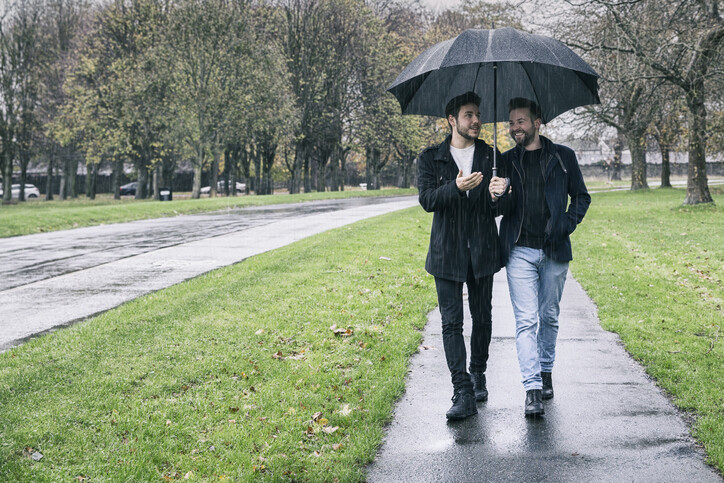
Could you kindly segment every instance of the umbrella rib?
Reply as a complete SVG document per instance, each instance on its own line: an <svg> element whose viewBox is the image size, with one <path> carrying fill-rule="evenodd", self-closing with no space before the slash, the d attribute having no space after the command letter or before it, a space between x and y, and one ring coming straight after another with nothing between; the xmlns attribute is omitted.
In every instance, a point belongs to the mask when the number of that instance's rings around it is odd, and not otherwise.
<svg viewBox="0 0 724 483"><path fill-rule="evenodd" d="M542 111L540 99L537 91L536 86L531 76L526 67L529 63L531 66L534 62L521 62L521 65L528 79L530 86L534 93L535 101L541 109L541 116L543 115ZM544 118L544 122L548 122L545 120Z"/></svg>

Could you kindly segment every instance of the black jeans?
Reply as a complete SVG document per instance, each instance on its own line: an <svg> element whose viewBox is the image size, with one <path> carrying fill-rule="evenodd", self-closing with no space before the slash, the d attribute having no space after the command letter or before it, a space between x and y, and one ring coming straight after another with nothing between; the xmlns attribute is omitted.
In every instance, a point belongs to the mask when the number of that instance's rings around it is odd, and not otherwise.
<svg viewBox="0 0 724 483"><path fill-rule="evenodd" d="M455 392L464 391L472 391L473 386L470 376L466 370L466 361L467 357L463 332L463 300L462 293L463 283L439 278L435 278L438 297L438 302L442 318L442 332L444 349L448 367L451 373L453 387ZM471 266L469 267L466 284L468 288L468 301L472 319L470 372L486 372L492 326L492 297L493 275L486 276L480 279L475 279Z"/></svg>

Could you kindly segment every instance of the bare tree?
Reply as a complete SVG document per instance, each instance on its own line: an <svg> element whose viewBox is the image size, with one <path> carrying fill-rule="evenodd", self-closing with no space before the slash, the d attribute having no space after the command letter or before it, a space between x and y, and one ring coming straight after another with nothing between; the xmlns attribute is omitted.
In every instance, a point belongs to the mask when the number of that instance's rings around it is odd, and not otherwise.
<svg viewBox="0 0 724 483"><path fill-rule="evenodd" d="M644 75L654 75L681 89L685 97L688 110L689 151L686 204L708 203L713 201L709 191L706 170L706 140L707 94L706 87L708 78L721 75L721 56L724 43L724 20L719 12L719 0L589 0L585 2L570 2L602 9L618 30L619 36L599 39L599 48L612 52L634 55Z"/></svg>

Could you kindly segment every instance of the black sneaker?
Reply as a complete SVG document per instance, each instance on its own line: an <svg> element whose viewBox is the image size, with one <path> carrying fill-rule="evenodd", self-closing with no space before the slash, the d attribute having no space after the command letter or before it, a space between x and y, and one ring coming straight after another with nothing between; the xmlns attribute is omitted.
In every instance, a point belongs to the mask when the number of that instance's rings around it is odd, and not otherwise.
<svg viewBox="0 0 724 483"><path fill-rule="evenodd" d="M542 383L542 387L541 396L543 400L547 400L554 397L554 392L552 384L552 372L541 372Z"/></svg>
<svg viewBox="0 0 724 483"><path fill-rule="evenodd" d="M488 391L486 387L486 378L485 373L481 372L476 373L471 373L472 380L474 388L475 397L478 402L486 401L488 398Z"/></svg>
<svg viewBox="0 0 724 483"><path fill-rule="evenodd" d="M472 392L463 391L465 392L456 392L452 398L453 406L447 411L446 416L448 420L457 420L464 419L470 416L477 414L477 408L475 402L475 397Z"/></svg>
<svg viewBox="0 0 724 483"><path fill-rule="evenodd" d="M544 414L544 407L542 401L541 394L541 390L540 389L536 390L529 390L526 392L525 409L525 417L535 417Z"/></svg>

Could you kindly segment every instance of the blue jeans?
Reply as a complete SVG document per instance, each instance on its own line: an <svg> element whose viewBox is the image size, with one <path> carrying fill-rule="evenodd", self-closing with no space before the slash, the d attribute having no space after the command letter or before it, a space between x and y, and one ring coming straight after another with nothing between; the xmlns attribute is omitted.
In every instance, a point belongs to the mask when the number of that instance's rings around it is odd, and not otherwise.
<svg viewBox="0 0 724 483"><path fill-rule="evenodd" d="M540 372L552 372L555 356L555 351L558 329L559 306L568 270L568 262L558 262L546 256L543 250L518 246L512 249L506 269L509 291L516 321L516 345L522 380L525 390L542 389L542 382Z"/></svg>
<svg viewBox="0 0 724 483"><path fill-rule="evenodd" d="M464 283L435 277L438 296L438 302L442 320L442 337L447 364L450 371L454 392L466 391L473 392L473 386L471 378L466 369L467 356L463 332L463 325L464 313L462 291ZM468 300L472 321L470 344L471 353L469 369L471 373L486 372L492 329L492 297L493 275L485 276L476 280L473 274L472 267L469 267L467 279Z"/></svg>

